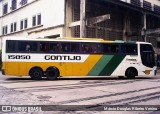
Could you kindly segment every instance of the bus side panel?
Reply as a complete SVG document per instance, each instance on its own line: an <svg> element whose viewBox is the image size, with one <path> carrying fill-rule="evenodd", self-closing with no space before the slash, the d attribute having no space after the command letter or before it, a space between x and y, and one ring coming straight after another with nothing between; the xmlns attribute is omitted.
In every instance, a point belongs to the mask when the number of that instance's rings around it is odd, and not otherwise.
<svg viewBox="0 0 160 114"><path fill-rule="evenodd" d="M139 70L139 63L138 65L139 61L138 63L139 59L138 61L138 56L133 56L127 55L123 60L118 66L112 74L114 76L125 76L126 70L129 68L133 68L137 69L138 72Z"/></svg>
<svg viewBox="0 0 160 114"><path fill-rule="evenodd" d="M88 71L88 62L84 62L86 63L73 63L73 76L86 76L86 74Z"/></svg>
<svg viewBox="0 0 160 114"><path fill-rule="evenodd" d="M73 70L72 69L74 68L72 67L73 65L72 63L63 63L63 68L64 70L60 70L60 72L62 71L62 72L64 72L66 76L72 76L73 75ZM64 75L61 75L64 76ZM62 73L63 74L63 73Z"/></svg>
<svg viewBox="0 0 160 114"><path fill-rule="evenodd" d="M93 61L90 61L90 69L88 74L86 75L91 76L103 76L101 75L105 76L107 73L107 71L108 67L106 67L107 65L113 57L113 55L100 55L102 56L97 56L97 59L93 59Z"/></svg>
<svg viewBox="0 0 160 114"><path fill-rule="evenodd" d="M6 69L6 75L20 76L19 73L19 63L17 62L6 62L6 67L7 71Z"/></svg>
<svg viewBox="0 0 160 114"><path fill-rule="evenodd" d="M76 62L31 62L27 63L27 70L28 74L26 75L28 75L31 68L38 67L42 68L44 72L48 69L47 68L51 67L55 67L59 69L60 73L60 76L86 76L89 72L91 70L101 57L101 55L91 55L93 56L89 56L85 61L80 63Z"/></svg>
<svg viewBox="0 0 160 114"><path fill-rule="evenodd" d="M22 62L20 63L19 64L19 75L22 76L27 76L28 75L27 72L27 68L26 67L27 63L26 62Z"/></svg>
<svg viewBox="0 0 160 114"><path fill-rule="evenodd" d="M102 55L91 55L86 59L88 60L86 60L82 63L73 63L73 76L87 76L89 73L94 67L100 59L101 59ZM92 75L92 76L96 74L96 73L95 74L91 73L90 75ZM93 70L95 71L93 72L97 72L97 70Z"/></svg>

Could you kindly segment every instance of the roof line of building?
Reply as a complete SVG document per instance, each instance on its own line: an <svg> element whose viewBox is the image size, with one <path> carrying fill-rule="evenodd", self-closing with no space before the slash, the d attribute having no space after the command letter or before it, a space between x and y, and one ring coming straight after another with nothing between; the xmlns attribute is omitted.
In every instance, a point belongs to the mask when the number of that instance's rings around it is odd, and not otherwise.
<svg viewBox="0 0 160 114"><path fill-rule="evenodd" d="M157 12L150 11L141 7L138 7L128 3L116 0L103 0L105 1L119 5L130 9L135 10L139 12L152 15L158 17L160 17L160 14L156 13Z"/></svg>
<svg viewBox="0 0 160 114"><path fill-rule="evenodd" d="M63 24L59 25L46 28L39 29L39 30L28 32L28 34L36 33L39 32L52 29L55 28L61 27L65 25Z"/></svg>

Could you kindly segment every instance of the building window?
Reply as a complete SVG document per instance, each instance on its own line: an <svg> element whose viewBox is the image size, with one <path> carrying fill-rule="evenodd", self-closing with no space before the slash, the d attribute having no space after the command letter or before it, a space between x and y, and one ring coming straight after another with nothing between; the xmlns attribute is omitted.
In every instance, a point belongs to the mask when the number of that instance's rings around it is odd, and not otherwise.
<svg viewBox="0 0 160 114"><path fill-rule="evenodd" d="M37 25L41 25L41 15L40 13L37 17Z"/></svg>
<svg viewBox="0 0 160 114"><path fill-rule="evenodd" d="M7 26L3 26L2 33L4 35L8 33L8 26L6 25Z"/></svg>
<svg viewBox="0 0 160 114"><path fill-rule="evenodd" d="M32 26L36 26L36 16L33 16L32 21Z"/></svg>
<svg viewBox="0 0 160 114"><path fill-rule="evenodd" d="M17 8L17 0L12 0L12 5L11 9L14 10Z"/></svg>
<svg viewBox="0 0 160 114"><path fill-rule="evenodd" d="M10 32L13 32L13 23L11 23L11 28Z"/></svg>
<svg viewBox="0 0 160 114"><path fill-rule="evenodd" d="M26 29L28 26L28 20L26 18L24 21L24 28Z"/></svg>
<svg viewBox="0 0 160 114"><path fill-rule="evenodd" d="M5 34L9 33L8 32L8 26L5 26Z"/></svg>
<svg viewBox="0 0 160 114"><path fill-rule="evenodd" d="M8 13L8 4L5 4L3 7L3 15Z"/></svg>
<svg viewBox="0 0 160 114"><path fill-rule="evenodd" d="M4 36L5 32L5 27L3 27L2 29L2 33Z"/></svg>
<svg viewBox="0 0 160 114"><path fill-rule="evenodd" d="M21 0L21 4L22 6L27 4L28 0Z"/></svg>
<svg viewBox="0 0 160 114"><path fill-rule="evenodd" d="M14 33L17 29L17 24L18 23L14 22Z"/></svg>
<svg viewBox="0 0 160 114"><path fill-rule="evenodd" d="M23 20L21 20L20 23L20 30L23 30L23 26L24 28L23 24Z"/></svg>

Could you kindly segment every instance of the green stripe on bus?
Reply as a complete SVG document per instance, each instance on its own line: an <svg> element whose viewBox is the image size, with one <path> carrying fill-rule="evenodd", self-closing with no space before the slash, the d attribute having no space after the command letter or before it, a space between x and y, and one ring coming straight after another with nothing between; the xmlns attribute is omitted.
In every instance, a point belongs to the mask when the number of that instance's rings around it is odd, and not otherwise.
<svg viewBox="0 0 160 114"><path fill-rule="evenodd" d="M116 55L109 61L108 65L107 63L106 65L102 71L101 71L99 75L102 76L110 76L115 70L125 57L125 55Z"/></svg>
<svg viewBox="0 0 160 114"><path fill-rule="evenodd" d="M101 58L97 63L91 70L88 74L88 76L95 76L93 75L98 76L100 74L105 67L107 63L108 64L109 63L113 56L114 55L105 55L101 57Z"/></svg>

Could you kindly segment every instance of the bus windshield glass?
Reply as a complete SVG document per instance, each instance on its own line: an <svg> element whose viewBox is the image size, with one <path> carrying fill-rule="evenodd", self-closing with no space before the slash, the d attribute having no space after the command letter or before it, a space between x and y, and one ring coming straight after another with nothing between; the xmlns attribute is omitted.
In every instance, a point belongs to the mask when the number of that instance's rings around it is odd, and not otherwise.
<svg viewBox="0 0 160 114"><path fill-rule="evenodd" d="M155 59L154 55L155 53L153 49L152 45L148 44L141 44L140 46L140 50L141 56L142 64L148 67L149 67L153 68L155 65Z"/></svg>

